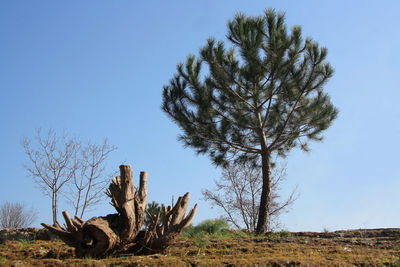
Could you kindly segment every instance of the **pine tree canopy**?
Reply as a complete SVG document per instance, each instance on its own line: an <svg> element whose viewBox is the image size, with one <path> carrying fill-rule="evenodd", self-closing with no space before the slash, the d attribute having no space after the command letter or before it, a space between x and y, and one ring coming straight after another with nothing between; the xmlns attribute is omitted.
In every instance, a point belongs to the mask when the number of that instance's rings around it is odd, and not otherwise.
<svg viewBox="0 0 400 267"><path fill-rule="evenodd" d="M329 97L322 89L333 74L333 69L326 59L328 50L309 38L303 40L300 26L295 26L288 32L284 15L267 8L264 16L254 17L237 14L228 24L228 48L224 42L210 38L200 52L200 56L189 55L184 64L178 64L176 74L164 88L162 109L182 128L183 133L179 138L186 146L193 147L199 153L207 153L216 165L222 165L231 160L241 160L248 161L255 160L263 153L285 156L289 150L297 146L307 151L307 142L311 140L322 141L322 132L329 127L338 114Z"/></svg>

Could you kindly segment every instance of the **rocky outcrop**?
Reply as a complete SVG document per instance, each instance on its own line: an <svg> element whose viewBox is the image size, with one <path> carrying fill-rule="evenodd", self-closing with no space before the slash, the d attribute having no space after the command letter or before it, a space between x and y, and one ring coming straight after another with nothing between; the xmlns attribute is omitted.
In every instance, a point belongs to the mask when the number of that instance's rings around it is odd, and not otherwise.
<svg viewBox="0 0 400 267"><path fill-rule="evenodd" d="M344 230L340 230L332 232L296 232L291 235L298 236L307 237L330 238L355 238L359 237L362 238L366 238L387 237L400 238L400 228L380 228L376 229L364 229Z"/></svg>
<svg viewBox="0 0 400 267"><path fill-rule="evenodd" d="M49 240L54 238L54 234L53 236L47 229L41 228L7 228L5 229L1 229L0 232L0 244L2 244L7 240L25 240L29 241L36 240Z"/></svg>

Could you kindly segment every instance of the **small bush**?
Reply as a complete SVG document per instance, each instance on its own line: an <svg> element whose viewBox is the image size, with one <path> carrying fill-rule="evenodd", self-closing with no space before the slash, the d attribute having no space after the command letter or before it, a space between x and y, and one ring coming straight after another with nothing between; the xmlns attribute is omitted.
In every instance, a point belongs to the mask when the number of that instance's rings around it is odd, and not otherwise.
<svg viewBox="0 0 400 267"><path fill-rule="evenodd" d="M254 235L254 232L245 232L241 230L238 230L234 233L239 237L245 238L254 237L255 233Z"/></svg>
<svg viewBox="0 0 400 267"><path fill-rule="evenodd" d="M284 230L277 232L270 232L266 234L267 237L275 239L282 238L290 237L293 235L290 232L286 231L282 231Z"/></svg>
<svg viewBox="0 0 400 267"><path fill-rule="evenodd" d="M19 240L20 246L22 249L27 247L31 245L31 242L29 240L25 239L21 239Z"/></svg>
<svg viewBox="0 0 400 267"><path fill-rule="evenodd" d="M145 218L144 223L146 228L150 227L152 220L151 216L153 216L159 213L160 215L158 222L159 225L161 225L164 216L163 213L164 204L158 204L157 202L153 201L152 202L147 204L146 209Z"/></svg>
<svg viewBox="0 0 400 267"><path fill-rule="evenodd" d="M201 223L197 226L199 232L205 232L209 234L214 234L219 233L223 230L228 228L229 227L227 223L223 220L219 219L215 220L207 220Z"/></svg>
<svg viewBox="0 0 400 267"><path fill-rule="evenodd" d="M200 223L196 226L191 225L184 230L183 234L190 237L194 237L197 234L202 232L206 234L213 235L221 232L229 228L229 226L224 220L220 219L215 219L217 220L206 220Z"/></svg>
<svg viewBox="0 0 400 267"><path fill-rule="evenodd" d="M0 228L25 228L29 226L36 220L38 215L37 210L32 207L29 210L25 205L21 203L17 203L5 202L0 207Z"/></svg>
<svg viewBox="0 0 400 267"><path fill-rule="evenodd" d="M183 237L187 237L190 238L194 237L196 233L195 228L193 225L189 225L188 227L183 230L182 235Z"/></svg>
<svg viewBox="0 0 400 267"><path fill-rule="evenodd" d="M292 234L290 232L286 231L280 231L279 234L280 237L291 237Z"/></svg>
<svg viewBox="0 0 400 267"><path fill-rule="evenodd" d="M199 232L193 236L193 242L196 247L201 248L205 248L209 244L209 240L207 234L204 232Z"/></svg>

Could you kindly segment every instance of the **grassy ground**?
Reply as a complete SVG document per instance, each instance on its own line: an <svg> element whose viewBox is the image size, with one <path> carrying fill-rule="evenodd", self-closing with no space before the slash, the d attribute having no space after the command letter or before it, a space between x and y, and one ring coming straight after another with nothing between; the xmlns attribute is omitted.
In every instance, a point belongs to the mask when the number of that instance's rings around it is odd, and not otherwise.
<svg viewBox="0 0 400 267"><path fill-rule="evenodd" d="M103 259L96 259L88 258L78 259L74 257L73 250L60 241L7 241L0 246L0 266L136 266L264 266L268 265L275 266L400 266L400 230L396 229L388 231L384 230L372 232L367 230L345 231L330 233L291 233L283 232L260 237L240 233L236 234L231 233L222 235L200 235L190 238L183 238L174 246L169 249L166 253L147 256L121 255L117 257L110 256Z"/></svg>

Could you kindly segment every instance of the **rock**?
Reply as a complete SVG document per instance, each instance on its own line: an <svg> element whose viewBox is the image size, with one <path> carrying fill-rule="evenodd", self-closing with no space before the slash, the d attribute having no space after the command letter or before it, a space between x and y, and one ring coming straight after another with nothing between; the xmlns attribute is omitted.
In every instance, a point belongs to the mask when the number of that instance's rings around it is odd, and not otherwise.
<svg viewBox="0 0 400 267"><path fill-rule="evenodd" d="M54 235L51 234L47 229L41 228L6 228L0 230L0 244L2 244L7 240L25 240L29 241L36 240L49 240L54 239Z"/></svg>

